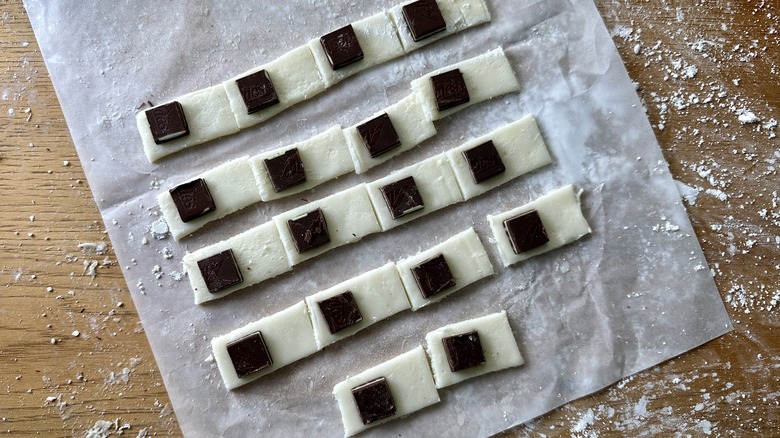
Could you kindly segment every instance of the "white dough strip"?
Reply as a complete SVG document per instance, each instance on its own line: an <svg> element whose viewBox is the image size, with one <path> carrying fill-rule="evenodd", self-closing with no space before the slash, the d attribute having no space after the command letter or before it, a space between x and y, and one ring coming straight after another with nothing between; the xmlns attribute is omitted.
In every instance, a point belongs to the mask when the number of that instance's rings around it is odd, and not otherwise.
<svg viewBox="0 0 780 438"><path fill-rule="evenodd" d="M400 57L418 48L442 38L489 21L491 17L484 0L436 0L445 20L446 30L415 43L411 39L411 34L400 12L401 5L351 23L363 52L363 59L334 71L328 61L318 37L268 63L245 72L221 84L184 95L155 107L175 101L181 103L191 134L159 144L155 142L144 110L136 114L137 125L147 158L152 162L189 147L201 144L236 132L267 120L296 104L315 96L344 79L369 68ZM236 85L236 80L258 72L265 69L273 84L279 103L250 114Z"/></svg>

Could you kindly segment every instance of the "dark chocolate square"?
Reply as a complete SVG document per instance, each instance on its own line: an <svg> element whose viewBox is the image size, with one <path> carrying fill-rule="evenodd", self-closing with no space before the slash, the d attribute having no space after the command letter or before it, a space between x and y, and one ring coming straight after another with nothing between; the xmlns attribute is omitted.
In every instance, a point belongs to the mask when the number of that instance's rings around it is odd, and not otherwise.
<svg viewBox="0 0 780 438"><path fill-rule="evenodd" d="M440 112L457 106L469 102L470 98L467 86L459 69L456 69L437 75L430 77L437 108Z"/></svg>
<svg viewBox="0 0 780 438"><path fill-rule="evenodd" d="M232 250L229 249L222 252L202 260L198 261L198 266L204 280L210 293L216 293L244 281L235 259Z"/></svg>
<svg viewBox="0 0 780 438"><path fill-rule="evenodd" d="M182 184L170 190L169 192L177 209L181 219L185 223L195 219L215 210L216 206L206 183L203 179L198 179Z"/></svg>
<svg viewBox="0 0 780 438"><path fill-rule="evenodd" d="M320 42L331 66L333 70L337 70L363 59L364 55L358 39L351 24L325 35L320 38Z"/></svg>
<svg viewBox="0 0 780 438"><path fill-rule="evenodd" d="M169 103L152 108L145 112L155 144L161 144L189 134L188 124L181 103L174 101Z"/></svg>
<svg viewBox="0 0 780 438"><path fill-rule="evenodd" d="M456 285L455 280L445 259L442 253L439 255L427 260L412 268L411 270L415 280L424 298L429 298L447 289Z"/></svg>
<svg viewBox="0 0 780 438"><path fill-rule="evenodd" d="M395 402L385 377L381 377L353 388L351 390L364 426L392 416L396 413Z"/></svg>
<svg viewBox="0 0 780 438"><path fill-rule="evenodd" d="M397 219L403 216L407 215L424 208L424 204L416 184L413 177L410 176L393 183L381 187L380 190L383 196L387 206L391 213L393 219Z"/></svg>
<svg viewBox="0 0 780 438"><path fill-rule="evenodd" d="M505 166L495 146L492 141L488 141L482 144L463 152L463 155L468 164L472 174L473 181L477 184L502 173L505 171Z"/></svg>
<svg viewBox="0 0 780 438"><path fill-rule="evenodd" d="M451 371L456 372L483 364L486 362L478 332L474 329L473 331L457 335L442 338L444 349L449 365Z"/></svg>
<svg viewBox="0 0 780 438"><path fill-rule="evenodd" d="M350 290L343 293L324 300L317 303L328 326L331 334L334 334L361 321L362 315Z"/></svg>
<svg viewBox="0 0 780 438"><path fill-rule="evenodd" d="M315 210L297 218L286 221L298 253L302 253L317 248L330 242L327 224L323 212L319 208Z"/></svg>
<svg viewBox="0 0 780 438"><path fill-rule="evenodd" d="M272 364L272 359L268 350L261 332L259 331L227 344L227 351L238 377L245 377L266 368Z"/></svg>
<svg viewBox="0 0 780 438"><path fill-rule="evenodd" d="M397 133L391 120L387 114L383 114L356 127L356 129L371 157L374 158L384 153L401 145L401 141Z"/></svg>
<svg viewBox="0 0 780 438"><path fill-rule="evenodd" d="M257 72L241 78L237 79L236 83L242 98L247 108L248 114L251 114L279 103L279 99L274 86L266 70L261 70Z"/></svg>
<svg viewBox="0 0 780 438"><path fill-rule="evenodd" d="M293 148L276 157L264 160L265 167L273 186L275 192L281 192L289 188L302 184L306 182L306 176L303 163L300 158L297 148Z"/></svg>
<svg viewBox="0 0 780 438"><path fill-rule="evenodd" d="M419 0L404 6L402 10L404 18L411 33L414 41L419 41L442 31L446 30L446 24L438 5L435 0Z"/></svg>
<svg viewBox="0 0 780 438"><path fill-rule="evenodd" d="M534 249L550 241L537 210L532 210L506 220L503 224L512 245L513 251L517 254Z"/></svg>

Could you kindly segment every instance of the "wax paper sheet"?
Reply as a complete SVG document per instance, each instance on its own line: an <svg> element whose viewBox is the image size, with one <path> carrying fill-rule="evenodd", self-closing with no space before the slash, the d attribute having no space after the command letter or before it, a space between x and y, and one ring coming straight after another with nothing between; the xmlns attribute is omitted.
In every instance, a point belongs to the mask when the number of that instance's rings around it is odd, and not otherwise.
<svg viewBox="0 0 780 438"><path fill-rule="evenodd" d="M133 116L144 101L158 103L217 83L270 60L326 32L394 5L395 1L285 1L99 2L26 0L26 6L82 162L148 336L183 431L190 436L276 436L341 435L343 426L331 390L337 382L421 344L426 333L443 325L506 309L527 363L522 367L482 376L442 390L440 403L402 420L377 427L366 435L414 436L435 429L443 436L486 436L505 429L695 347L730 330L730 323L647 118L607 31L590 0L488 0L493 22L445 39L352 78L261 125L150 164L143 153ZM181 264L183 254L265 222L279 212L388 173L490 131L528 113L535 114L555 163L466 203L456 205L306 262L287 274L203 306L196 306ZM439 134L419 147L361 175L352 174L288 199L254 206L210 224L194 236L177 242L149 231L159 218L155 197L161 191L230 159L283 146L312 136L339 122L348 127L410 93L409 82L424 73L483 53L502 45L522 84L523 90L467 109L436 123ZM208 360L212 338L298 302L308 295L366 271L413 254L473 226L485 244L498 273L418 312L405 312L236 391L226 391L214 363ZM583 209L594 233L576 243L508 268L502 268L485 217L528 202L568 182L583 190Z"/></svg>

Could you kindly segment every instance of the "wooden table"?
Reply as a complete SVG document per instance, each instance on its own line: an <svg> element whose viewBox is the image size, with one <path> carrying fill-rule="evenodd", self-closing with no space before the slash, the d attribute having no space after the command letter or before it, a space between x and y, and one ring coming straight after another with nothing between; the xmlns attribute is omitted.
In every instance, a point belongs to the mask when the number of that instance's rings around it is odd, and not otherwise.
<svg viewBox="0 0 780 438"><path fill-rule="evenodd" d="M778 336L780 293L777 278L780 267L780 192L776 168L780 163L776 123L780 106L779 65L780 6L776 1L602 0L596 1L644 101L674 178L701 191L688 211L736 328L733 332L667 363L626 379L607 390L584 398L510 432L506 436L603 436L670 435L676 431L697 436L768 436L780 433L780 340ZM173 435L181 434L146 339L86 181L21 0L0 2L0 194L0 228L2 247L0 259L0 430L13 435L82 436L89 428L104 427L109 433ZM106 254L94 253L94 246L80 244L106 243Z"/></svg>

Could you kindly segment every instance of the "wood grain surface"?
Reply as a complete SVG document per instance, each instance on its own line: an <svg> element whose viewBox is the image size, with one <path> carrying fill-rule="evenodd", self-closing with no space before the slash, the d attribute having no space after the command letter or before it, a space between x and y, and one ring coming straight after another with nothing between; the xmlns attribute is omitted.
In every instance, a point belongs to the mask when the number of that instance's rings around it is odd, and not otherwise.
<svg viewBox="0 0 780 438"><path fill-rule="evenodd" d="M780 188L776 169L780 156L776 135L780 104L779 67L780 2L773 0L598 0L597 4L643 100L674 177L699 194L687 208L735 327L735 331L666 363L626 379L608 389L579 400L510 432L505 436L674 436L777 436L780 432L780 348L778 308L780 304ZM105 436L181 435L145 336L79 162L21 0L0 1L0 313L0 432L15 436L83 436L91 429L105 429Z"/></svg>

